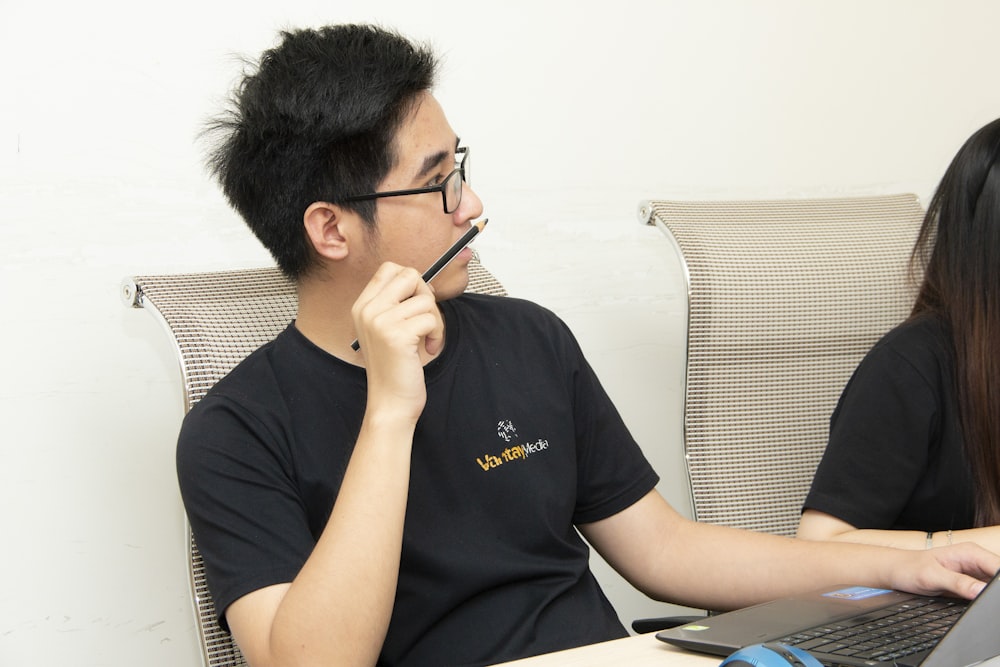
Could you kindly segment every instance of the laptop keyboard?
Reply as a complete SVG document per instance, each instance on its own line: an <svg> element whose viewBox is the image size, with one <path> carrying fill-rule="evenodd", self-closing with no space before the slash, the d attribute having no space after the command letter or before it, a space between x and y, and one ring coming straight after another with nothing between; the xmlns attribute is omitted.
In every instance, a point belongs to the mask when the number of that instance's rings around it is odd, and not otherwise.
<svg viewBox="0 0 1000 667"><path fill-rule="evenodd" d="M806 650L847 657L876 661L889 661L933 648L954 623L968 604L958 600L912 600L869 613L857 618L823 625L777 640Z"/></svg>

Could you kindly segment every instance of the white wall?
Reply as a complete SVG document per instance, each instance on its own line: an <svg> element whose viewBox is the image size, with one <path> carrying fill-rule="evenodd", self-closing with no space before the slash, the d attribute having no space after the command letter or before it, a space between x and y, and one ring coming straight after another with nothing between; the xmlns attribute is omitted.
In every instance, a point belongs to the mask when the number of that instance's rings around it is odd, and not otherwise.
<svg viewBox="0 0 1000 667"><path fill-rule="evenodd" d="M763 197L913 191L926 198L962 140L1000 112L995 32L1000 5L986 0L772 0L437 3L368 0L257 2L130 2L46 3L0 0L0 338L3 354L0 396L0 502L3 530L0 665L172 666L197 664L198 652L186 580L182 514L173 473L173 445L182 410L176 364L166 337L148 314L123 308L117 291L121 278L135 273L236 267L270 262L204 175L194 136L239 72L232 53L255 54L272 44L276 28L348 20L376 20L434 42L448 57L439 95L456 129L475 150L474 185L486 203L492 224L477 244L486 262L514 293L553 307L573 327L631 428L664 477L663 493L686 510L678 442L683 353L683 297L676 262L659 233L636 223L635 206L644 197ZM602 569L602 577L623 618L662 613Z"/></svg>

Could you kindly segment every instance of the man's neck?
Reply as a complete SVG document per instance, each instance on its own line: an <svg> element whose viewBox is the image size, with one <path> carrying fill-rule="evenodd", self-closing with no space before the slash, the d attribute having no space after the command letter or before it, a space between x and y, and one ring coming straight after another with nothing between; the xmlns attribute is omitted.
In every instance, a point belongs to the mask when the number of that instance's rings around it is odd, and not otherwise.
<svg viewBox="0 0 1000 667"><path fill-rule="evenodd" d="M330 354L346 362L363 367L365 363L362 351L352 349L352 342L357 338L351 313L351 309L363 286L353 288L347 284L339 285L340 289L336 289L332 280L328 278L306 278L299 281L297 286L298 296L298 309L295 326L311 342ZM424 364L428 363L433 357L421 349L421 359Z"/></svg>
<svg viewBox="0 0 1000 667"><path fill-rule="evenodd" d="M298 296L298 311L295 324L297 329L313 343L330 354L355 365L364 366L363 356L359 352L352 349L351 344L356 337L350 311L356 296L353 289L335 289L333 281L328 278L306 278L299 281L297 286Z"/></svg>

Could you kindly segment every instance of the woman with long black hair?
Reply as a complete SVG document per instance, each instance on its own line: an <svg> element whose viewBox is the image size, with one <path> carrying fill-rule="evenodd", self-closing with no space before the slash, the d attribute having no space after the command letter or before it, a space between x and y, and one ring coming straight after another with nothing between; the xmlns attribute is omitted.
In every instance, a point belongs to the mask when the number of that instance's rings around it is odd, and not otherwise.
<svg viewBox="0 0 1000 667"><path fill-rule="evenodd" d="M831 420L830 440L805 503L798 536L807 539L852 541L917 549L970 540L1000 554L1000 118L975 132L956 154L932 198L912 254L911 267L924 276L910 317L880 340L862 361L845 389Z"/></svg>

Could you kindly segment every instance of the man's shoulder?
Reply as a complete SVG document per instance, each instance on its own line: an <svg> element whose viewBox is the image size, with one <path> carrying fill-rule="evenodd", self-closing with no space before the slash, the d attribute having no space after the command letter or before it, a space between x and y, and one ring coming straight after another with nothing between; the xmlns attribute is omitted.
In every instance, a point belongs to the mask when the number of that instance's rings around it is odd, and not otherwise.
<svg viewBox="0 0 1000 667"><path fill-rule="evenodd" d="M554 362L558 360L575 364L582 355L577 339L566 323L553 311L537 303L520 298L473 294L467 294L452 300L451 306L454 310L445 313L446 320L454 318L456 339L461 342L460 348L471 347L490 350L490 354L503 353L528 365Z"/></svg>
<svg viewBox="0 0 1000 667"><path fill-rule="evenodd" d="M573 338L573 334L561 317L548 308L530 300L513 297L466 293L450 301L451 307L459 316L459 320L492 336L501 335L513 340L515 338L560 339Z"/></svg>
<svg viewBox="0 0 1000 667"><path fill-rule="evenodd" d="M272 453L282 451L285 446L283 435L290 420L289 405L280 381L281 371L275 358L275 351L286 333L282 333L249 354L209 389L184 417L178 437L176 455L179 469L187 471L181 476L186 479L195 475L193 471L226 464L218 462L232 459L236 448L245 459L251 450L255 452L268 451ZM249 441L262 445L247 448ZM208 460L216 461L209 466Z"/></svg>
<svg viewBox="0 0 1000 667"><path fill-rule="evenodd" d="M196 419L198 414L211 405L218 402L250 407L259 404L271 404L280 392L277 381L275 351L288 335L287 329L271 340L254 350L218 380L192 409L188 419Z"/></svg>
<svg viewBox="0 0 1000 667"><path fill-rule="evenodd" d="M467 292L449 302L457 309L480 316L515 317L546 322L561 322L560 318L551 310L535 302L526 299L508 296L500 296Z"/></svg>

